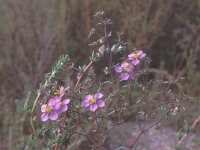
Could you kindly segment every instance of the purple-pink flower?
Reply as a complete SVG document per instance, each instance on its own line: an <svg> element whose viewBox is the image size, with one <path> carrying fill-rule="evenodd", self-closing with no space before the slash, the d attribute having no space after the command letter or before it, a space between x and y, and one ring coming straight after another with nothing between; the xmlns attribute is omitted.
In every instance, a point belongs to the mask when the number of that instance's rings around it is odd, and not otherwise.
<svg viewBox="0 0 200 150"><path fill-rule="evenodd" d="M69 104L71 100L67 98L68 99L62 100L61 101L61 97L57 97L57 96L49 100L48 104L43 104L41 107L41 113L42 111L41 120L43 121L47 121L48 119L52 120L56 120L58 118L59 114L68 110L68 104Z"/></svg>
<svg viewBox="0 0 200 150"><path fill-rule="evenodd" d="M134 67L131 63L125 62L123 62L123 63L115 68L115 71L118 73L120 73L121 79L122 80L128 80L130 77L130 79L134 79L135 78L134 71Z"/></svg>
<svg viewBox="0 0 200 150"><path fill-rule="evenodd" d="M128 59L130 60L133 65L136 65L141 61L139 60L143 58L146 57L146 52L145 54L142 50L139 50L135 51L132 53L128 55Z"/></svg>
<svg viewBox="0 0 200 150"><path fill-rule="evenodd" d="M62 98L64 96L65 92L67 92L69 89L69 87L64 88L66 87L63 86L60 86L55 92L56 95L60 95L58 96Z"/></svg>
<svg viewBox="0 0 200 150"><path fill-rule="evenodd" d="M48 104L43 104L41 107L41 113L42 111L41 120L43 121L47 121L48 119L52 120L56 120L58 117L58 110L60 107L59 99L57 98L53 98L49 100Z"/></svg>
<svg viewBox="0 0 200 150"><path fill-rule="evenodd" d="M90 111L94 112L99 108L103 108L105 106L105 102L102 100L103 94L99 92L94 95L90 95L92 94L87 95L85 98L82 102L82 106L86 108L89 107Z"/></svg>
<svg viewBox="0 0 200 150"><path fill-rule="evenodd" d="M60 104L60 108L58 110L59 115L60 113L65 112L68 110L68 104L69 104L71 100L70 99L66 99L64 100L63 100L59 102Z"/></svg>

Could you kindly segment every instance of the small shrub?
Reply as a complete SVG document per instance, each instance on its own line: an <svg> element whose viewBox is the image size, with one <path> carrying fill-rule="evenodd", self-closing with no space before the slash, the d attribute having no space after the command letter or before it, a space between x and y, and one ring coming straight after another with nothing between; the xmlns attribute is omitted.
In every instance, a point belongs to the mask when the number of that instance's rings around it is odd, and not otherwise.
<svg viewBox="0 0 200 150"><path fill-rule="evenodd" d="M93 16L97 18L98 22L88 36L94 40L90 45L93 50L92 54L89 58L88 64L77 67L70 59L68 55L62 56L53 68L51 72L46 74L44 83L40 85L38 92L30 113L30 120L33 133L32 136L33 142L33 146L38 149L42 148L49 149L55 148L56 149L67 147L69 149L76 149L86 147L86 149L101 149L105 148L110 129L115 127L120 126L133 115L137 121L138 125L136 130L140 131L138 137L128 144L117 145L114 149L131 149L137 147L140 137L150 129L159 126L160 121L166 119L175 114L184 108L182 103L187 97L182 93L177 84L179 79L175 79L164 72L154 69L148 67L151 60L146 53L146 51L135 48L128 49L126 43L122 41L122 34L113 32L109 30L114 22L104 17L104 12L99 11ZM104 60L107 62L107 66L103 66L102 71L96 71L94 68ZM67 71L67 77L61 78L58 76ZM98 72L102 72L102 77L96 76ZM61 83L57 82L61 79ZM36 110L38 110L35 115Z"/></svg>

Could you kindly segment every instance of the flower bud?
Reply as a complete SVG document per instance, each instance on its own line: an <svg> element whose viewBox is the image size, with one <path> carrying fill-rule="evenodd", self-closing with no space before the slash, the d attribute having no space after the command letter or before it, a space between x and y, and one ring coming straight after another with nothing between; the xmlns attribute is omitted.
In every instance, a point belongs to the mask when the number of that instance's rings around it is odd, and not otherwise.
<svg viewBox="0 0 200 150"><path fill-rule="evenodd" d="M105 41L106 39L107 38L103 37L99 40L100 44L103 44Z"/></svg>

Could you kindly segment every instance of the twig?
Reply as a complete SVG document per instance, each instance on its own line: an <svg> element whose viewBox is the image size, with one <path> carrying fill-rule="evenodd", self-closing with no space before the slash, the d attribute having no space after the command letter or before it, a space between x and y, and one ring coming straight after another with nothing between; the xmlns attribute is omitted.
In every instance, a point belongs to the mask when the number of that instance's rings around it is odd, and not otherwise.
<svg viewBox="0 0 200 150"><path fill-rule="evenodd" d="M77 77L78 79L75 85L74 89L76 89L80 82L83 77L86 73L90 67L92 65L93 61L90 61L90 62L83 71L81 75Z"/></svg>
<svg viewBox="0 0 200 150"><path fill-rule="evenodd" d="M30 121L31 127L33 131L34 135L35 133L35 129L33 121L33 113L38 100L41 94L42 93L38 93L38 94L34 102L31 112L30 117Z"/></svg>
<svg viewBox="0 0 200 150"><path fill-rule="evenodd" d="M192 125L193 126L191 126L189 131L190 131L195 128L197 124L200 120L200 114L194 121ZM179 141L177 145L178 146L183 142L186 137L187 137L188 133L185 133Z"/></svg>

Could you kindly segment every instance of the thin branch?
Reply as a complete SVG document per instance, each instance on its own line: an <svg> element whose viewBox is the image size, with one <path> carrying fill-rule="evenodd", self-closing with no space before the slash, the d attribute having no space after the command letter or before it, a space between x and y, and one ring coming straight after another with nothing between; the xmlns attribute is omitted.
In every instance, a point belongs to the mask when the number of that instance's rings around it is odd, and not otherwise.
<svg viewBox="0 0 200 150"><path fill-rule="evenodd" d="M94 61L90 61L90 62L83 71L81 75L77 77L78 79L75 85L74 89L76 89L80 82L83 77L89 69L91 66L93 62Z"/></svg>
<svg viewBox="0 0 200 150"><path fill-rule="evenodd" d="M197 124L200 120L200 114L194 121L192 125L193 126L191 126L189 131L193 130L196 126ZM177 145L177 146L181 146L180 145L184 140L187 136L188 134L189 133L185 133L179 141Z"/></svg>

